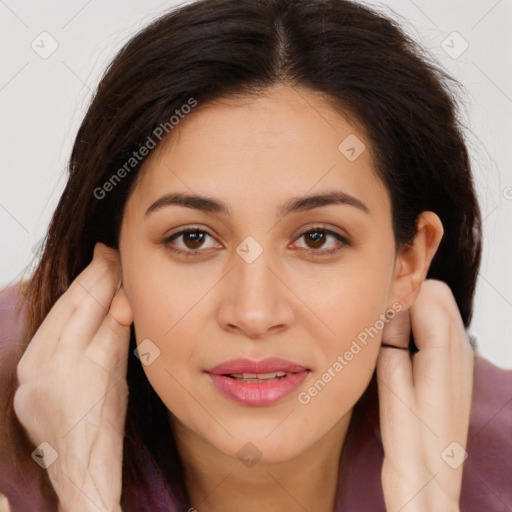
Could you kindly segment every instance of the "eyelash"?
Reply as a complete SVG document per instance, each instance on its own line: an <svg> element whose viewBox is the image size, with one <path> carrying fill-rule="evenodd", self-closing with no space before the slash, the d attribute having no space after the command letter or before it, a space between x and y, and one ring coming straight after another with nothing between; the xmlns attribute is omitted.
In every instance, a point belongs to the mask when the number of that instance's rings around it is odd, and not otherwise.
<svg viewBox="0 0 512 512"><path fill-rule="evenodd" d="M304 250L314 255L327 256L334 254L351 245L348 239L341 235L320 225L318 226L314 226L301 233L296 239L297 240L308 234L320 232L325 235L331 235L338 240L339 244L337 248L325 250L301 248L298 250ZM183 250L171 245L171 242L182 235L190 233L203 233L213 238L207 231L197 228L191 227L173 234L165 238L162 242L165 247L170 251L186 257L195 257L200 255L202 249L192 250Z"/></svg>

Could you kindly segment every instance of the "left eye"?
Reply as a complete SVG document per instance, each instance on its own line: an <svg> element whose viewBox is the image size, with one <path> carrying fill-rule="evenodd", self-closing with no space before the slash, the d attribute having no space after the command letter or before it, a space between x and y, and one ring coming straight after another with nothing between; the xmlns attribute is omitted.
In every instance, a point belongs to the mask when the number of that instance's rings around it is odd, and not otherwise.
<svg viewBox="0 0 512 512"><path fill-rule="evenodd" d="M322 228L313 228L303 233L297 240L304 238L307 244L312 243L304 249L316 252L326 253L328 254L336 252L344 246L348 246L349 244L348 240L344 237L335 232ZM320 251L318 249L323 246L329 238L334 239L334 246L332 243L331 247Z"/></svg>
<svg viewBox="0 0 512 512"><path fill-rule="evenodd" d="M188 256L194 256L200 253L199 249L209 249L215 247L215 243L214 238L205 231L200 229L188 229L176 233L163 240L163 244L171 251ZM335 253L340 250L345 246L350 245L349 241L341 235L330 230L320 227L316 227L308 230L302 233L296 240L305 239L307 246L298 248L314 253L327 254ZM332 240L330 248L325 249L321 249L330 238ZM214 242L205 248L205 241L208 237ZM175 241L181 239L181 244L177 244Z"/></svg>

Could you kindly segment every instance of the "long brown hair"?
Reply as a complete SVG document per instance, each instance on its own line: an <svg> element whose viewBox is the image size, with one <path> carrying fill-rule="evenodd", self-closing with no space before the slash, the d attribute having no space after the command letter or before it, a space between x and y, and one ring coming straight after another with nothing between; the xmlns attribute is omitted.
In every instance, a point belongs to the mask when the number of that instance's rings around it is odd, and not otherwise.
<svg viewBox="0 0 512 512"><path fill-rule="evenodd" d="M173 9L137 33L119 52L103 75L78 132L69 162L68 180L50 224L39 263L25 288L26 327L21 340L20 356L57 299L91 260L95 242L99 241L117 249L123 209L144 158L128 172L102 200L94 191L108 181L162 124L193 97L200 105L235 94L256 95L275 84L284 83L322 93L337 107L353 116L364 128L373 149L375 170L391 195L392 221L396 247L400 249L414 240L417 216L426 209L437 213L444 226L444 236L426 277L444 280L452 290L466 328L471 322L475 286L481 255L481 220L470 169L470 164L457 109L457 81L450 77L403 32L398 23L367 7L348 0L201 0ZM138 439L142 439L175 492L187 499L179 456L168 424L165 407L149 383L137 359L130 356L128 374L130 391L123 465L123 504L127 499L127 489L142 487L135 466ZM360 401L356 404L347 440L347 447L363 417L376 417L375 375ZM10 409L17 453L29 453L28 443ZM132 325L131 352L136 347Z"/></svg>

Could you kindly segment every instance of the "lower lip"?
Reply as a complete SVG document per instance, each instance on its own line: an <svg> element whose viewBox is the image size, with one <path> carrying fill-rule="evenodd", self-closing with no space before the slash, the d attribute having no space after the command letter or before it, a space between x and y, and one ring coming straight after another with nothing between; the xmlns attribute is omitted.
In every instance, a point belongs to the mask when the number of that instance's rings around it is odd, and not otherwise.
<svg viewBox="0 0 512 512"><path fill-rule="evenodd" d="M264 380L260 383L246 383L221 375L207 373L216 388L224 395L239 403L252 406L263 406L272 404L277 402L294 391L305 379L310 371L305 370L301 372L290 374L283 378L279 379L266 381Z"/></svg>

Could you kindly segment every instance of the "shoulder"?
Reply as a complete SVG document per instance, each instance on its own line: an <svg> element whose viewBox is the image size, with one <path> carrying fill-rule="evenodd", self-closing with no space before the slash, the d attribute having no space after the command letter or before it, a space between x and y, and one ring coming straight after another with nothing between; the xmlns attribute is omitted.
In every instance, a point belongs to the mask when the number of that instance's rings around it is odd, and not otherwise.
<svg viewBox="0 0 512 512"><path fill-rule="evenodd" d="M0 291L0 502L4 507L7 500L10 512L33 510L43 511L51 510L41 494L41 482L44 477L43 470L31 458L31 450L27 448L27 440L21 427L13 417L12 400L15 389L15 372L18 361L23 351L19 338L24 324L24 311L22 291L24 283L19 282ZM17 452L16 446L23 446L21 457Z"/></svg>
<svg viewBox="0 0 512 512"><path fill-rule="evenodd" d="M460 502L461 510L468 511L503 512L512 510L512 487L510 483L512 472L512 369L502 369L480 355L475 354L474 374L471 407L466 447L467 457L464 462ZM361 488L359 493L362 504L374 495L377 500L372 510L385 510L381 487L373 492L368 493L368 480L365 476L374 473L374 466L381 467L383 456L383 448L379 422L376 423L373 438L366 441L364 449L359 455L360 461L355 460L356 478L353 482L354 489ZM374 480L379 483L380 474L374 474Z"/></svg>
<svg viewBox="0 0 512 512"><path fill-rule="evenodd" d="M23 314L22 291L24 284L20 282L0 290L0 358L1 362L5 362L4 356L12 352L16 343L16 338L21 326Z"/></svg>
<svg viewBox="0 0 512 512"><path fill-rule="evenodd" d="M21 347L19 343L19 337L22 328L24 312L22 308L22 296L21 291L22 283L16 284L0 290L0 407L4 410L4 402L8 399L8 394L12 391L11 386L17 362L19 358Z"/></svg>
<svg viewBox="0 0 512 512"><path fill-rule="evenodd" d="M475 358L474 378L471 420L475 422L481 421L487 419L481 417L491 412L499 413L502 409L504 414L500 418L510 420L512 417L512 408L507 406L512 399L512 369L506 369L498 367L488 360L477 354ZM478 426L474 423L473 427ZM495 409L499 406L499 410Z"/></svg>
<svg viewBox="0 0 512 512"><path fill-rule="evenodd" d="M4 406L3 405L11 388L11 382L19 356L21 348L19 341L19 337L21 330L23 321L22 296L21 291L22 283L16 284L0 290L0 406Z"/></svg>
<svg viewBox="0 0 512 512"><path fill-rule="evenodd" d="M512 474L512 411L512 369L501 369L480 355L475 355L473 390L467 445L467 457L464 463L461 497L461 510L485 510L490 512L512 509L512 487L509 482Z"/></svg>

